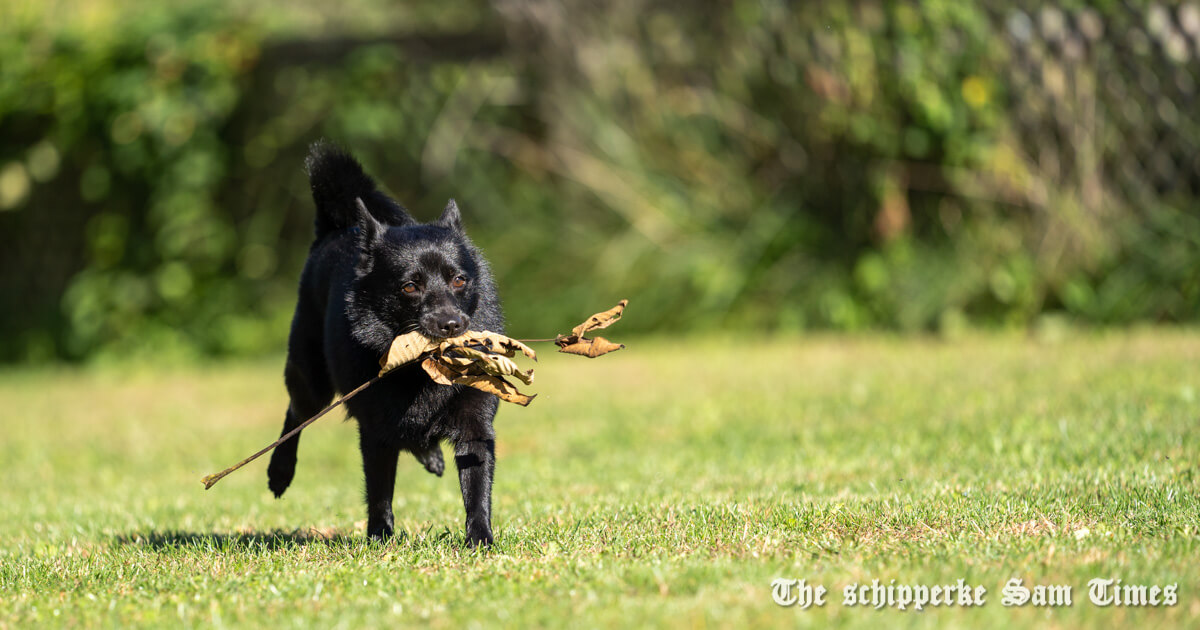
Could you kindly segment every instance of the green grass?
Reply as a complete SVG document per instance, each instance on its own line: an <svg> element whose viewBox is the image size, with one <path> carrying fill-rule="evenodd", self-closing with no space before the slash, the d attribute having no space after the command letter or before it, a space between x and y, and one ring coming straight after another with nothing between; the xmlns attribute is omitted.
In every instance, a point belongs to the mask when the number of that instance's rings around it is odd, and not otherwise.
<svg viewBox="0 0 1200 630"><path fill-rule="evenodd" d="M4 426L0 452L0 626L380 626L402 624L442 627L512 625L741 627L802 626L1190 626L1200 624L1200 503L1199 498L1200 332L1170 330L1089 336L1042 344L1022 337L985 337L950 343L922 340L815 338L759 341L739 350L731 341L638 341L622 352L594 361L546 353L538 366L537 400L527 409L506 405L500 411L493 550L477 553L462 548L462 509L455 475L435 479L406 455L401 462L395 505L400 540L380 545L365 541L355 429L331 417L305 431L296 481L282 501L266 491L264 458L205 492L199 480L275 438L286 405L279 360L200 367L13 371L0 374ZM988 588L986 606L906 612L843 607L843 586L872 580L935 584L964 580ZM1130 583L1179 584L1179 604L1166 609L1100 608L1087 601L1086 581L1103 575ZM1001 607L1000 588L1014 575L1031 583L1073 585L1075 605L1058 609ZM830 588L829 604L805 611L772 604L770 582L775 577L805 578Z"/></svg>

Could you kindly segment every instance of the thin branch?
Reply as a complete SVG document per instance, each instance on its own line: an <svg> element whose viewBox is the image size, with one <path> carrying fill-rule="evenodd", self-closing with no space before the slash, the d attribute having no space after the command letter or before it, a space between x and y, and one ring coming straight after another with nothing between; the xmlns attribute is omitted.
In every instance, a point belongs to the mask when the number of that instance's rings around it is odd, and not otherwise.
<svg viewBox="0 0 1200 630"><path fill-rule="evenodd" d="M293 437L306 427L381 379L385 374L374 377L338 399L291 431L283 435L271 444L236 464L220 472L207 476L202 480L206 490L209 489L224 477L249 463Z"/></svg>
<svg viewBox="0 0 1200 630"><path fill-rule="evenodd" d="M423 358L424 354L422 356L397 366L387 372L374 377L331 403L319 412L292 430L280 437L274 442L239 462L219 472L207 476L202 479L206 490L210 488L223 478L253 461L300 433L303 429L363 391L400 367L414 363ZM544 340L521 340L531 342L554 341L554 338Z"/></svg>
<svg viewBox="0 0 1200 630"><path fill-rule="evenodd" d="M422 353L417 357L388 369L342 396L289 432L281 436L277 440L250 456L218 473L208 475L202 479L205 489L209 489L224 477L241 468L297 435L306 427L363 391L400 367L414 363L424 358L429 353ZM580 326L587 326L590 321L594 322L603 317L615 319L620 317L620 311L627 301L623 300L618 306L608 312L595 314ZM557 342L559 337L554 338L514 340L525 343ZM594 328L603 328L610 324L605 323L601 325L593 325ZM612 312L617 312L614 318ZM588 354L584 356L599 356Z"/></svg>

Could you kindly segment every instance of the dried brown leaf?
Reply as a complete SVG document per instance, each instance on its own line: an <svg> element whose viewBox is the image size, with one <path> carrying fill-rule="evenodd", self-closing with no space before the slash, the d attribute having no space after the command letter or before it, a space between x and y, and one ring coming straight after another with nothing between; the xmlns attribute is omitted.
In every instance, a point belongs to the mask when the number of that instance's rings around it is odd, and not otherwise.
<svg viewBox="0 0 1200 630"><path fill-rule="evenodd" d="M528 385L533 383L534 375L533 368L523 372L516 363L511 359L499 354L484 352L468 347L459 347L441 355L453 361L454 365L462 365L461 360L465 358L470 361L473 367L477 367L486 373L495 376L514 376ZM449 353L453 353L464 356L454 356Z"/></svg>
<svg viewBox="0 0 1200 630"><path fill-rule="evenodd" d="M524 406L528 405L536 396L528 396L519 392L515 386L500 377L488 375L464 375L454 379L455 383L469 386L484 392L494 394L502 400Z"/></svg>
<svg viewBox="0 0 1200 630"><path fill-rule="evenodd" d="M522 394L517 388L502 377L481 372L486 363L482 361L474 362L462 369L442 362L443 355L434 355L425 359L422 363L423 368L433 381L443 385L461 384L495 395L505 401L527 406L535 397Z"/></svg>
<svg viewBox="0 0 1200 630"><path fill-rule="evenodd" d="M488 331L469 331L460 336L443 340L437 347L439 351L445 352L453 348L459 348L471 346L480 346L489 352L503 355L507 357L513 357L518 351L530 358L536 360L536 353L524 343L500 334Z"/></svg>
<svg viewBox="0 0 1200 630"><path fill-rule="evenodd" d="M565 353L574 354L584 356L591 358L595 358L617 350L623 349L625 345L612 342L602 337L596 337L591 339L585 338L561 346L559 351Z"/></svg>
<svg viewBox="0 0 1200 630"><path fill-rule="evenodd" d="M627 304L629 300L621 300L616 306L606 311L594 314L582 323L572 329L572 334L577 340L582 338L588 332L605 328L620 320Z"/></svg>
<svg viewBox="0 0 1200 630"><path fill-rule="evenodd" d="M462 374L451 367L439 361L432 356L425 359L421 365L424 370L435 383L448 386L453 384L453 379L460 377Z"/></svg>
<svg viewBox="0 0 1200 630"><path fill-rule="evenodd" d="M504 376L513 376L528 384L533 383L533 369L524 371L510 358L519 352L536 359L535 353L523 343L499 334L486 331L471 331L461 336L436 342L429 341L425 351L432 352L422 363L422 368L434 382L444 385L461 384L493 394L506 401L527 406L534 397L521 394L514 385L505 380Z"/></svg>
<svg viewBox="0 0 1200 630"><path fill-rule="evenodd" d="M499 376L478 372L486 363L482 361L474 362L465 368L466 372L461 372L455 367L441 362L441 356L435 355L427 358L422 363L423 368L433 381L443 385L462 384L495 395L505 401L527 406L535 396L522 395L516 387Z"/></svg>
<svg viewBox="0 0 1200 630"><path fill-rule="evenodd" d="M436 347L433 342L417 330L403 335L397 336L393 341L386 356L380 359L381 370L378 375L382 375L408 363L415 361L422 354Z"/></svg>

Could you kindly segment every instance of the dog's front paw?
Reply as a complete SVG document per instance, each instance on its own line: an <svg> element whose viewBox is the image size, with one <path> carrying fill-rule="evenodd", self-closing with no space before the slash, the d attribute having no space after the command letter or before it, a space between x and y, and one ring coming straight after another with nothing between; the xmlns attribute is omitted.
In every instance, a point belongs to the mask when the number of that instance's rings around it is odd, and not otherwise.
<svg viewBox="0 0 1200 630"><path fill-rule="evenodd" d="M384 542L390 539L394 536L394 524L390 515L386 517L380 517L368 520L367 535L369 539L378 542Z"/></svg>
<svg viewBox="0 0 1200 630"><path fill-rule="evenodd" d="M466 526L466 542L467 546L473 549L481 545L485 547L489 547L495 542L489 525L468 522Z"/></svg>
<svg viewBox="0 0 1200 630"><path fill-rule="evenodd" d="M267 470L268 476L268 486L276 498L281 497L292 481L294 476L296 463L294 455L290 458L276 450L271 459Z"/></svg>

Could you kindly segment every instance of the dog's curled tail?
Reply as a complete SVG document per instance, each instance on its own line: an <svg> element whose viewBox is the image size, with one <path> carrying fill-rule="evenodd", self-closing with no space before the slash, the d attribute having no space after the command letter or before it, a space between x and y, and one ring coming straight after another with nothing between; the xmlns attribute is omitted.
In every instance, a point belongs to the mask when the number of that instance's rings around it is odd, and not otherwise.
<svg viewBox="0 0 1200 630"><path fill-rule="evenodd" d="M319 140L311 145L310 151L305 163L316 208L315 231L318 239L330 233L355 226L358 222L357 198L361 199L376 220L387 225L399 226L414 222L402 206L378 190L375 181L365 173L360 163L351 155L330 142Z"/></svg>

